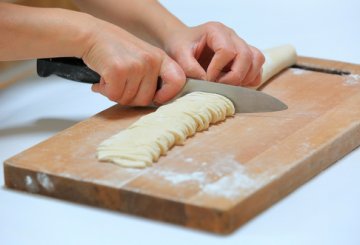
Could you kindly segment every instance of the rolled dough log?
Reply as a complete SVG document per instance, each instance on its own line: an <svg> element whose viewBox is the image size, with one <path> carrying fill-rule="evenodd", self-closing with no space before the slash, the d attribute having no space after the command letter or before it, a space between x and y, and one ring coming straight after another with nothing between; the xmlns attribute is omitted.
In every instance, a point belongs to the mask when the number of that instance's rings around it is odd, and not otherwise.
<svg viewBox="0 0 360 245"><path fill-rule="evenodd" d="M186 138L208 128L210 124L216 123L235 113L234 105L230 100L223 96L216 94L200 92L193 92L177 99L172 103L161 106L154 112L142 117L126 129L107 139L100 144L97 149L97 156L99 160L112 162L124 167L132 167L143 168L150 165L158 160L161 155L165 155L172 146L183 144ZM266 59L263 66L262 83L258 86L252 89L256 89L273 76L285 68L295 63L296 59L296 53L294 47L287 45L263 51Z"/></svg>
<svg viewBox="0 0 360 245"><path fill-rule="evenodd" d="M296 58L297 56L296 51L294 47L290 45L282 45L284 46L279 46L277 47L264 50L263 53L265 57L265 62L262 68L263 69L261 82L258 86L254 87L251 88L256 89L259 87L267 81L272 77L277 74L282 70L296 63Z"/></svg>

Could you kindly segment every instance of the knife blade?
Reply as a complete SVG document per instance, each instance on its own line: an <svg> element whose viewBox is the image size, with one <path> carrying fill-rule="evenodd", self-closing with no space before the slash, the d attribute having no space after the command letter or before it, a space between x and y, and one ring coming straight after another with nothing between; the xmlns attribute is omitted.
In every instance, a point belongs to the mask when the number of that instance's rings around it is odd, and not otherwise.
<svg viewBox="0 0 360 245"><path fill-rule="evenodd" d="M175 98L168 102L170 102L188 93L197 91L220 94L226 97L232 101L234 105L236 113L244 113L267 112L278 111L287 109L287 106L281 101L274 97L262 92L242 87L207 81L188 78L185 85ZM86 66L86 65L81 59L69 57L62 58L37 59L37 72L40 77L47 77L53 74L69 80L93 84L98 83L100 79L100 75ZM158 82L158 88L162 87L160 79Z"/></svg>
<svg viewBox="0 0 360 245"><path fill-rule="evenodd" d="M219 83L196 79L188 78L185 85L181 91L173 100L186 94L192 92L197 91L220 94L226 97L232 101L234 105L236 113L247 113L264 112L268 112L284 110L288 108L283 102L274 97L262 92L255 90L242 87Z"/></svg>

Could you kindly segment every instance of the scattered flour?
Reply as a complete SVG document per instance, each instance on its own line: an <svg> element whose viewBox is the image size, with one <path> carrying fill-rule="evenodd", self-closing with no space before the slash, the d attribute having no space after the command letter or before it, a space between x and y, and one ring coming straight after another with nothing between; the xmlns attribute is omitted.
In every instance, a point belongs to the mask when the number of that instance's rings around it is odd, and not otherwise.
<svg viewBox="0 0 360 245"><path fill-rule="evenodd" d="M175 185L185 182L191 181L195 181L200 183L204 183L206 179L206 175L204 172L196 171L198 172L186 173L181 173L170 171L158 171L157 174L162 177L169 182Z"/></svg>
<svg viewBox="0 0 360 245"><path fill-rule="evenodd" d="M24 181L25 183L26 188L29 192L34 193L40 192L39 191L39 187L37 183L36 183L31 176L26 176Z"/></svg>
<svg viewBox="0 0 360 245"><path fill-rule="evenodd" d="M236 160L234 155L225 155L215 159L215 161L212 165L208 166L212 172L220 177L217 181L203 185L202 190L203 194L219 197L230 199L233 199L241 195L246 191L251 190L258 188L260 183L258 180L254 179L248 174L244 165L240 163Z"/></svg>
<svg viewBox="0 0 360 245"><path fill-rule="evenodd" d="M192 159L193 163L198 165L197 171L189 173L181 173L170 170L159 170L154 172L155 174L173 185L176 185L191 181L197 183L202 194L224 198L233 199L241 195L245 192L258 188L261 183L249 175L243 165L236 160L234 155L223 155L218 154L213 157L211 161L205 162L199 162L197 163L195 159Z"/></svg>
<svg viewBox="0 0 360 245"><path fill-rule="evenodd" d="M291 68L292 73L295 75L300 75L308 73L308 71L303 69L295 68Z"/></svg>
<svg viewBox="0 0 360 245"><path fill-rule="evenodd" d="M348 86L351 86L356 85L360 83L360 75L358 74L349 74L351 75L344 76L344 84Z"/></svg>
<svg viewBox="0 0 360 245"><path fill-rule="evenodd" d="M50 192L54 191L55 188L54 185L49 176L44 173L37 173L37 179L40 185L45 189Z"/></svg>
<svg viewBox="0 0 360 245"><path fill-rule="evenodd" d="M235 172L234 174L220 178L219 180L213 183L208 184L203 187L203 192L209 195L218 196L219 196L231 199L241 194L241 191L245 189L252 189L255 185L256 187L256 181L245 174L246 173Z"/></svg>
<svg viewBox="0 0 360 245"><path fill-rule="evenodd" d="M189 158L185 158L185 162L189 163L192 162L193 162L193 158L187 157Z"/></svg>
<svg viewBox="0 0 360 245"><path fill-rule="evenodd" d="M300 148L305 151L307 151L313 148L311 147L310 143L306 142L302 142L304 143L301 143Z"/></svg>

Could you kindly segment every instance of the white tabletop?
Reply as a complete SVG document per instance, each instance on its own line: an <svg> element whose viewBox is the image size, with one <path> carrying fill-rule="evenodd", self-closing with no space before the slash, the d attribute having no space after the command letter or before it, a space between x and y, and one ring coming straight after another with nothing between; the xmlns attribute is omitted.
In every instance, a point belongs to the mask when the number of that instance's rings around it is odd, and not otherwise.
<svg viewBox="0 0 360 245"><path fill-rule="evenodd" d="M0 188L0 244L161 244L166 241L172 244L339 244L360 244L360 149L357 149L285 198L252 220L229 236L219 236L145 219L49 198ZM246 1L173 1L167 0L161 2L187 24L193 25L212 20L220 21L232 27L249 43L262 49L286 43L292 43L301 55L360 63L360 2L356 0L333 1L335 0L271 1L250 0ZM40 79L35 76L0 92L0 162L74 124L113 104L104 98L91 92L88 85L80 84L56 78ZM0 182L4 183L3 171L0 171Z"/></svg>

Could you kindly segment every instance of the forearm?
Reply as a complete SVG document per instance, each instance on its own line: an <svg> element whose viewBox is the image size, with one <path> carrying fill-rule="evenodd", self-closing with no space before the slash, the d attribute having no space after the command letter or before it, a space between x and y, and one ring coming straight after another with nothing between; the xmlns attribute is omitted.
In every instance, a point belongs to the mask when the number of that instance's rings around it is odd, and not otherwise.
<svg viewBox="0 0 360 245"><path fill-rule="evenodd" d="M16 5L12 4L0 3L0 60L4 61L9 60L16 60L36 58L47 57L72 56L81 57L85 51L87 42L90 32L92 22L90 21L93 17L85 14L67 10L58 9L35 8Z"/></svg>
<svg viewBox="0 0 360 245"><path fill-rule="evenodd" d="M168 37L173 33L186 27L183 23L168 11L155 0L104 0L100 1L96 0L74 0L82 10L100 18L113 23L123 28L137 36L159 47L163 48Z"/></svg>

